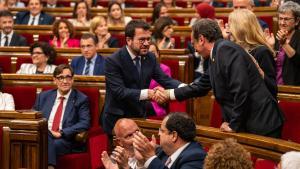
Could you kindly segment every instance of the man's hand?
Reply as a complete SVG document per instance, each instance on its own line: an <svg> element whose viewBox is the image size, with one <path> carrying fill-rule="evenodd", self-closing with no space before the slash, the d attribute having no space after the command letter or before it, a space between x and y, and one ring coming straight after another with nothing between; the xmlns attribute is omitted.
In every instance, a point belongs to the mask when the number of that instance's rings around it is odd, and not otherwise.
<svg viewBox="0 0 300 169"><path fill-rule="evenodd" d="M148 160L150 158L155 155L156 141L155 137L153 136L152 135L152 139L150 142L141 132L137 132L134 134L133 143L134 149L140 153L144 159L144 161Z"/></svg>
<svg viewBox="0 0 300 169"><path fill-rule="evenodd" d="M155 93L155 94L153 98L151 98L160 104L162 104L168 101L169 99L170 101L170 97L169 90L165 90L164 88L160 87L156 87L155 89L154 87Z"/></svg>
<svg viewBox="0 0 300 169"><path fill-rule="evenodd" d="M223 122L220 128L221 131L226 132L236 132L234 131L229 127L229 123L227 122Z"/></svg>
<svg viewBox="0 0 300 169"><path fill-rule="evenodd" d="M118 163L114 163L108 155L106 151L103 151L101 155L101 160L103 164L106 169L119 169L118 165L116 164Z"/></svg>
<svg viewBox="0 0 300 169"><path fill-rule="evenodd" d="M120 146L117 146L112 153L111 158L113 160L118 163L118 166L119 164L120 168L124 168L125 169L129 168L128 162L128 158L129 158L128 154L124 148Z"/></svg>
<svg viewBox="0 0 300 169"><path fill-rule="evenodd" d="M50 130L50 131L53 136L53 137L57 138L61 138L61 136L62 136L60 132L58 132Z"/></svg>

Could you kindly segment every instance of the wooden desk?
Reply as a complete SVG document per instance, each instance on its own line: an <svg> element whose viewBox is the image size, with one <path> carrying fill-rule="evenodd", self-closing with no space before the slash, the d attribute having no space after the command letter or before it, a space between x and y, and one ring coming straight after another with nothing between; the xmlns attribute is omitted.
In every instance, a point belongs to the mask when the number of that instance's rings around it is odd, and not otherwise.
<svg viewBox="0 0 300 169"><path fill-rule="evenodd" d="M3 129L3 135L2 164L1 168L6 169L28 168L33 169L46 169L48 166L47 152L48 134L47 123L46 119L42 118L42 114L38 112L26 111L18 111L20 112L12 111L0 111L0 126L4 126Z"/></svg>

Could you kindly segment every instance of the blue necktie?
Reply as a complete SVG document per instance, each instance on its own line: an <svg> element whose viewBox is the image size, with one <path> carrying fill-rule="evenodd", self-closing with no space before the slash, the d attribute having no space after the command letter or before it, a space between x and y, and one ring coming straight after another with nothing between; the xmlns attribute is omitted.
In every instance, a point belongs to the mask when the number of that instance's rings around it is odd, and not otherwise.
<svg viewBox="0 0 300 169"><path fill-rule="evenodd" d="M34 16L30 25L34 25L35 19L35 18Z"/></svg>
<svg viewBox="0 0 300 169"><path fill-rule="evenodd" d="M141 68L140 61L140 57L136 56L138 57L135 57L134 61L135 59L135 65L137 69L139 76L141 75Z"/></svg>
<svg viewBox="0 0 300 169"><path fill-rule="evenodd" d="M85 70L84 75L89 75L89 71L91 62L90 58L88 61L87 59L86 66Z"/></svg>

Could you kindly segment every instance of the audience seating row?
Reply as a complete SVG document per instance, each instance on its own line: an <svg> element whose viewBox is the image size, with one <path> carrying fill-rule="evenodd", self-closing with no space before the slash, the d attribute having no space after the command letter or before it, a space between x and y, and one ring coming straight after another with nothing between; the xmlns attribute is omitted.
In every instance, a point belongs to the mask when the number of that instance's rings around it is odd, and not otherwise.
<svg viewBox="0 0 300 169"><path fill-rule="evenodd" d="M170 50L160 50L160 56L159 60L170 67L172 72L172 77L186 83L190 83L193 79L193 59L188 53L185 49L174 49ZM1 47L0 56L0 67L4 70L1 70L5 73L13 73L17 71L22 63L30 63L31 61L30 55L28 47ZM81 52L79 48L56 48L59 57L56 59L55 64L58 64L71 62L72 58L76 57L81 55ZM108 49L104 49L98 50L98 53L105 57L109 56L118 49L114 48L110 48Z"/></svg>
<svg viewBox="0 0 300 169"><path fill-rule="evenodd" d="M169 16L176 20L180 26L189 25L191 19L195 17L195 13L196 13L194 8L173 8L168 10ZM126 16L130 16L134 19L143 19L149 22L151 22L153 8L125 8L124 12ZM272 7L256 7L254 8L254 12L258 17L265 16L261 19L263 19L267 17L271 18L271 22L269 18L266 22L272 27L272 19L276 20L277 13L277 9ZM72 16L73 8L69 7L66 7L62 8L44 8L45 12L50 14L58 19L61 18L72 18ZM232 8L217 8L215 9L216 13L216 17L220 19L225 19L226 21L226 18L232 10ZM107 16L107 8L94 8L92 9L91 9L93 16L99 15L103 16ZM11 11L15 14L18 12L23 11L28 9L25 8L11 8Z"/></svg>

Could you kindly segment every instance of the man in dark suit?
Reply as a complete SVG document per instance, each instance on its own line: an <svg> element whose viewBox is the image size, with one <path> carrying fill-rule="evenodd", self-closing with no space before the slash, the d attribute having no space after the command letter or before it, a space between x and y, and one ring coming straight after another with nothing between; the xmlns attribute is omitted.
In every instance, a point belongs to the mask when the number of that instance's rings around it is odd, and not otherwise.
<svg viewBox="0 0 300 169"><path fill-rule="evenodd" d="M106 93L104 110L102 114L102 120L103 128L107 134L111 134L111 131L116 121L120 118L125 117L129 118L134 117L146 117L151 105L149 101L155 93L153 89L148 89L151 79L156 80L161 85L166 88L175 88L179 86L180 82L171 78L165 74L164 74L156 60L155 54L149 52L150 40L151 38L150 25L141 20L133 20L126 25L125 32L125 36L127 45L122 48L107 58L105 63L106 89Z"/></svg>
<svg viewBox="0 0 300 169"><path fill-rule="evenodd" d="M190 118L187 114L181 113L172 113L167 116L163 120L159 129L160 147L155 150L156 146L154 137L150 142L141 132L137 132L134 136L133 143L135 151L143 157L138 157L138 162L137 164L138 168L143 167L150 169L178 169L182 168L187 169L202 169L206 153L202 148L202 146L194 140L196 136L196 126L192 118Z"/></svg>
<svg viewBox="0 0 300 169"><path fill-rule="evenodd" d="M22 36L14 32L13 28L14 24L13 15L12 13L6 10L2 11L0 11L0 30L2 30L0 34L0 46L27 46L27 42L25 38Z"/></svg>
<svg viewBox="0 0 300 169"><path fill-rule="evenodd" d="M212 88L215 96L216 101L221 105L222 115L224 121L220 128L222 131L229 132L247 132L255 134L273 137L280 137L284 118L276 100L268 90L260 73L257 66L251 58L251 56L241 47L231 41L223 40L221 31L218 25L214 20L205 19L196 23L192 29L192 41L196 50L205 58L210 60L208 74L206 74L199 81L185 87L167 91L166 95L172 99L182 100L193 97L206 95L208 91Z"/></svg>
<svg viewBox="0 0 300 169"><path fill-rule="evenodd" d="M81 48L81 52L83 56L78 57L74 59L72 59L71 66L76 74L79 75L87 75L91 76L96 75L104 75L104 65L105 61L103 57L102 56L97 54L97 50L96 46L97 44L97 40L95 36L91 34L83 34L81 38L80 44Z"/></svg>
<svg viewBox="0 0 300 169"><path fill-rule="evenodd" d="M62 64L57 67L54 71L53 76L53 80L57 87L57 89L50 90L41 92L36 100L35 104L33 108L34 109L42 112L44 118L48 119L48 165L52 167L56 166L56 159L58 155L62 155L64 154L71 153L73 148L84 148L83 144L75 141L75 135L80 132L87 131L90 125L90 115L88 99L86 95L75 89L72 89L73 81L73 77L74 73L72 69L69 65Z"/></svg>
<svg viewBox="0 0 300 169"><path fill-rule="evenodd" d="M41 0L29 0L27 7L29 11L18 12L16 15L16 21L15 19L16 24L35 25L52 25L55 19L51 16L47 14L42 11L43 7Z"/></svg>

